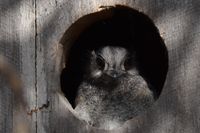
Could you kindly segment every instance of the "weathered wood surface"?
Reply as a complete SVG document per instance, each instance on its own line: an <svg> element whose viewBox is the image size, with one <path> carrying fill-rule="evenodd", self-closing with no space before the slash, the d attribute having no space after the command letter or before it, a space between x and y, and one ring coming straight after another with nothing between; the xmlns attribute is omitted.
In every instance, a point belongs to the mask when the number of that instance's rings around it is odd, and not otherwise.
<svg viewBox="0 0 200 133"><path fill-rule="evenodd" d="M146 115L142 116L137 119L128 121L123 127L111 132L127 132L162 133L195 133L199 131L199 124L200 126L199 115L200 110L199 107L200 102L198 98L200 94L198 79L199 81L199 66L200 48L198 36L199 36L199 18L200 12L199 8L200 2L192 0L176 1L171 0L167 1L155 1L149 0L141 1L137 0L133 1L129 0L117 0L113 1L101 0L91 0L79 1L81 0L57 1L52 0L48 1L37 1L38 23L38 31L42 31L38 35L38 61L41 61L37 67L38 73L37 82L38 80L38 105L41 106L48 100L50 101L50 107L46 110L39 112L38 117L38 132L54 132L58 133L73 132L101 132L103 131L93 129L76 119L71 112L67 109L65 104L66 100L59 99L59 96L49 92L59 89L59 74L55 65L58 62L51 55L55 55L55 49L60 47L57 42L62 36L66 29L79 18L87 14L97 11L101 5L111 5L120 4L132 7L144 12L152 18L160 30L169 51L169 70L166 83L162 93L156 104Z"/></svg>
<svg viewBox="0 0 200 133"><path fill-rule="evenodd" d="M36 118L34 113L32 116L28 116L27 112L36 106L35 81L35 14L34 1L30 0L0 0L0 55L5 57L6 59L18 73L20 78L22 79L23 85L23 94L19 95L19 97L25 96L28 105L25 110L21 113L17 105L18 98L14 97L13 93L12 93L10 84L7 82L7 78L4 74L3 76L1 72L5 70L0 70L1 75L0 78L0 128L0 133L10 133L14 132L19 133L19 132L23 133L28 130L21 130L21 127L25 126L31 130L32 132L36 132L35 125ZM24 118L28 118L26 122ZM25 123L28 125L23 125Z"/></svg>
<svg viewBox="0 0 200 133"><path fill-rule="evenodd" d="M110 132L120 132L159 133L198 133L200 130L200 99L200 81L200 37L200 2L196 0L185 0L179 1L169 0L165 1L161 0L86 0L31 0L21 0L16 1L12 0L1 0L0 5L0 52L7 56L20 73L23 80L25 93L30 109L40 108L40 110L33 112L32 116L28 116L31 124L31 132L36 133L50 133L103 132L107 131L97 130L88 126L83 122L77 119L73 114L73 110L69 110L67 100L60 94L60 74L62 67L62 46L59 41L69 26L79 18L87 14L98 11L100 6L107 6L118 4L129 6L145 13L154 21L164 39L169 52L169 70L164 88L160 97L156 103L145 115L129 121L120 128ZM1 88L0 98L3 99L7 98L6 102L0 101L0 132L9 133L16 127L12 125L12 115L13 109L10 91L3 91Z"/></svg>

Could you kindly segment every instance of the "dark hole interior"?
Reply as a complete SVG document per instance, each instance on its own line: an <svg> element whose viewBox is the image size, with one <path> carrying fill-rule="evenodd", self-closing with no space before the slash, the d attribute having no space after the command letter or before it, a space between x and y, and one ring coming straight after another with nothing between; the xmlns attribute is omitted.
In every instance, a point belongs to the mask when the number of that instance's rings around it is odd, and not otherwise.
<svg viewBox="0 0 200 133"><path fill-rule="evenodd" d="M164 42L159 33L158 30L150 18L142 13L130 8L121 6L117 6L109 9L106 9L99 14L99 18L104 13L110 12L110 16L99 20L91 20L90 25L83 29L71 45L68 53L66 62L66 66L63 70L61 76L61 87L66 97L74 108L74 104L78 86L83 79L83 67L85 62L83 58L87 56L87 51L92 51L90 50L96 49L105 45L115 46L119 46L127 48L131 52L135 52L137 56L138 63L140 74L144 77L151 87L150 87L154 93L157 100L162 90L165 81L168 68L168 54ZM77 34L76 32L72 32L72 36ZM79 19L79 25L83 19ZM72 26L76 27L76 23ZM65 47L65 42L62 42ZM82 25L84 28L84 21ZM89 15L95 15L93 14L89 14Z"/></svg>

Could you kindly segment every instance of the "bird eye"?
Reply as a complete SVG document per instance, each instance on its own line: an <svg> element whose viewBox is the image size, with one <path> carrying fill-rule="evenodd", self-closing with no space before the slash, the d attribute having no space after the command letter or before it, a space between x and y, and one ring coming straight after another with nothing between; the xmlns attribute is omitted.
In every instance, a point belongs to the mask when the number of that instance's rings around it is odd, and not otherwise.
<svg viewBox="0 0 200 133"><path fill-rule="evenodd" d="M96 59L96 62L100 69L103 70L105 66L105 61L102 56L100 56L98 55Z"/></svg>

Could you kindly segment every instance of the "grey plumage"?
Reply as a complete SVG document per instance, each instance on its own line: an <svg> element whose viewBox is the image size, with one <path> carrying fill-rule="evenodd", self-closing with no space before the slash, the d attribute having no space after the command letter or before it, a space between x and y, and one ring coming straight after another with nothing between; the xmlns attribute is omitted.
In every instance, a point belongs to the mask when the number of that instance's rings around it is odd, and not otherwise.
<svg viewBox="0 0 200 133"><path fill-rule="evenodd" d="M76 104L75 110L79 117L87 122L91 125L99 128L108 129L112 129L118 127L126 121L136 116L146 110L149 106L153 104L154 100L153 92L149 88L147 83L144 79L139 73L139 71L137 68L137 61L135 55L135 53L131 53L126 49L122 47L110 46L106 46L91 52L89 60L86 67L87 69L84 74L84 79L79 86L75 102Z"/></svg>

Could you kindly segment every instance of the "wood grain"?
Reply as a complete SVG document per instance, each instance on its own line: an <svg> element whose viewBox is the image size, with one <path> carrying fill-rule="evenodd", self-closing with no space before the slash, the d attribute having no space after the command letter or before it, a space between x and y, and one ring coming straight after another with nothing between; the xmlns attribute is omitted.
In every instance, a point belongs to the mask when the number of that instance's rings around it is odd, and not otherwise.
<svg viewBox="0 0 200 133"><path fill-rule="evenodd" d="M199 101L200 93L200 58L200 16L200 2L196 0L184 0L180 1L168 0L167 1L159 0L73 0L0 0L0 53L7 57L9 61L19 72L23 82L24 88L24 94L28 103L28 110L31 111L31 115L27 115L30 125L31 133L94 133L100 133L104 132L115 133L198 133L200 129L200 99ZM66 30L81 17L100 10L99 6L112 6L117 4L125 5L136 9L146 14L154 21L160 32L166 44L169 54L169 69L165 85L162 93L160 97L153 107L145 114L129 121L117 129L110 131L99 130L88 126L85 122L81 121L73 114L73 110L66 99L60 91L60 74L63 67L63 47L69 48L70 43L66 41L63 45L59 43ZM0 132L5 133L10 133L17 128L13 122L18 119L12 115L15 110L12 101L12 92L8 89L9 87L1 76L0 85L3 86L0 90Z"/></svg>
<svg viewBox="0 0 200 133"><path fill-rule="evenodd" d="M10 69L7 67L12 67L14 73L14 71L19 75L15 77L10 71L9 75L1 75L1 79L0 83L1 87L0 92L0 133L11 133L13 132L18 133L31 132L35 132L35 115L31 116L33 117L27 115L27 112L36 106L35 89L35 16L34 1L30 0L1 0L0 3L0 55L5 57L10 66L3 68L0 73ZM16 88L10 85L8 77L12 77L14 82L14 77L22 81L22 87L19 94L15 95L13 91ZM28 106L21 108L18 102L22 97L26 100Z"/></svg>

